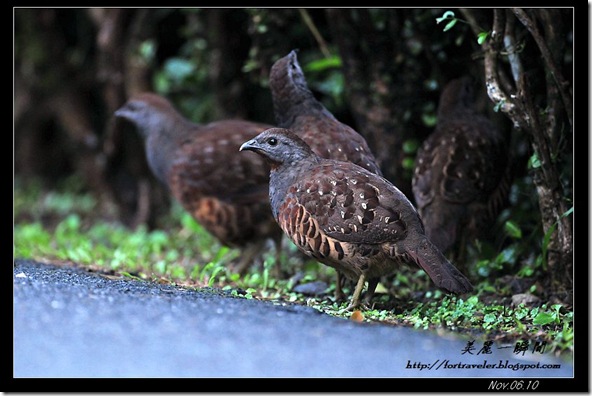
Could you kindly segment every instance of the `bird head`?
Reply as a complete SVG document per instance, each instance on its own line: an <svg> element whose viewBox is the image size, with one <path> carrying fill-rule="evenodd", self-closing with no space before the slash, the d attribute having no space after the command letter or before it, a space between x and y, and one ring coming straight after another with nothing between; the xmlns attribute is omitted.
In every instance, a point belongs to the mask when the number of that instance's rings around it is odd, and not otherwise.
<svg viewBox="0 0 592 396"><path fill-rule="evenodd" d="M474 78L468 75L449 81L442 91L439 101L438 110L438 118L443 119L449 117L454 117L457 111L472 111L476 108L474 87L475 83Z"/></svg>
<svg viewBox="0 0 592 396"><path fill-rule="evenodd" d="M288 129L278 128L271 128L264 131L252 139L242 144L239 151L250 150L262 156L274 168L285 163L293 164L307 158L315 158L316 156L308 145L300 138Z"/></svg>
<svg viewBox="0 0 592 396"><path fill-rule="evenodd" d="M176 122L184 118L173 106L169 100L159 95L147 92L136 95L130 98L127 102L114 112L115 117L126 120L136 126L141 135L145 138L153 131L157 131L162 129L162 124L169 122Z"/></svg>
<svg viewBox="0 0 592 396"><path fill-rule="evenodd" d="M298 49L293 50L287 55L277 60L272 66L270 72L270 87L275 96L280 95L280 92L284 90L286 84L306 93L310 91L307 84L303 71L298 61Z"/></svg>

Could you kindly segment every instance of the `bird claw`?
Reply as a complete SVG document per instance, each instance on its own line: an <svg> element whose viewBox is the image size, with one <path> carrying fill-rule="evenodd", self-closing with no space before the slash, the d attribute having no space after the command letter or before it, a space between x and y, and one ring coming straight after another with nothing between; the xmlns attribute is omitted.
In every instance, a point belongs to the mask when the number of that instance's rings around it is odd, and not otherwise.
<svg viewBox="0 0 592 396"><path fill-rule="evenodd" d="M347 307L338 311L339 314L344 314L346 313L356 311L354 310L366 311L371 309L367 302L357 302L352 301Z"/></svg>

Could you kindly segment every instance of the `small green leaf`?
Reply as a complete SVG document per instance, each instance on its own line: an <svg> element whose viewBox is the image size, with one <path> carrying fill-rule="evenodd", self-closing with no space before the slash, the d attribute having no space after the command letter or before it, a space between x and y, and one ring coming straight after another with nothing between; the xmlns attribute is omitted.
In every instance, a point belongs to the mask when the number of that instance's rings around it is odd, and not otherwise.
<svg viewBox="0 0 592 396"><path fill-rule="evenodd" d="M413 170L415 166L415 160L412 158L407 157L402 160L402 166L404 169Z"/></svg>
<svg viewBox="0 0 592 396"><path fill-rule="evenodd" d="M535 293L537 289L536 285L532 285L529 290L531 294L532 293Z"/></svg>
<svg viewBox="0 0 592 396"><path fill-rule="evenodd" d="M495 322L497 317L496 315L492 313L487 313L489 314L484 315L483 320L486 323L491 323Z"/></svg>
<svg viewBox="0 0 592 396"><path fill-rule="evenodd" d="M573 212L574 208L572 206L571 208L567 210L564 214L561 215L562 218L568 216Z"/></svg>
<svg viewBox="0 0 592 396"><path fill-rule="evenodd" d="M190 75L195 72L195 65L188 60L180 58L171 58L166 61L164 68L167 75L173 80L181 81Z"/></svg>
<svg viewBox="0 0 592 396"><path fill-rule="evenodd" d="M490 261L488 260L479 260L477 264L477 271L479 275L483 277L487 277L489 275L490 271L489 265Z"/></svg>
<svg viewBox="0 0 592 396"><path fill-rule="evenodd" d="M478 40L477 40L479 45L482 45L487 39L489 35L489 32L482 32L478 34Z"/></svg>
<svg viewBox="0 0 592 396"><path fill-rule="evenodd" d="M190 231L194 233L198 233L200 232L202 227L197 222L190 214L184 211L183 212L181 216L181 224Z"/></svg>
<svg viewBox="0 0 592 396"><path fill-rule="evenodd" d="M519 276L522 277L527 277L525 278L531 277L534 273L534 269L530 267L523 267L518 273ZM531 290L531 293L535 291L536 291L536 286L534 286L534 290Z"/></svg>
<svg viewBox="0 0 592 396"><path fill-rule="evenodd" d="M410 139L405 141L404 140L402 148L404 153L407 154L412 154L416 152L419 144L417 140L413 139Z"/></svg>
<svg viewBox="0 0 592 396"><path fill-rule="evenodd" d="M556 223L551 226L545 234L543 240L542 248L543 252L543 255L545 255L549 245L552 234L553 234L557 227L557 223Z"/></svg>
<svg viewBox="0 0 592 396"><path fill-rule="evenodd" d="M535 153L529 158L528 163L528 168L531 169L535 169L540 167L541 165L540 159L536 153Z"/></svg>
<svg viewBox="0 0 592 396"><path fill-rule="evenodd" d="M421 119L425 126L429 127L433 127L435 126L437 122L437 118L435 114L422 114Z"/></svg>
<svg viewBox="0 0 592 396"><path fill-rule="evenodd" d="M536 316L533 321L533 324L538 325L545 325L551 323L556 320L555 319L555 315L550 314L545 312L541 312L536 315Z"/></svg>
<svg viewBox="0 0 592 396"><path fill-rule="evenodd" d="M318 72L334 68L338 68L342 66L341 58L338 56L332 56L328 58L321 58L317 60L310 62L303 67L304 71Z"/></svg>
<svg viewBox="0 0 592 396"><path fill-rule="evenodd" d="M495 264L497 264L496 269L501 270L503 266L503 264L507 263L511 264L515 262L516 258L516 247L515 245L511 245L501 251L495 258Z"/></svg>
<svg viewBox="0 0 592 396"><path fill-rule="evenodd" d="M146 40L140 44L139 49L140 56L146 61L150 61L154 59L156 52L156 48L155 44L153 40Z"/></svg>
<svg viewBox="0 0 592 396"><path fill-rule="evenodd" d="M211 287L214 285L214 281L219 273L224 270L224 267L216 267L213 271L208 281L208 286Z"/></svg>
<svg viewBox="0 0 592 396"><path fill-rule="evenodd" d="M453 19L444 27L443 31L445 32L449 30L456 24L458 20L457 19Z"/></svg>
<svg viewBox="0 0 592 396"><path fill-rule="evenodd" d="M558 318L560 314L560 312L563 307L563 305L559 304L554 304L551 306L555 312L556 317Z"/></svg>
<svg viewBox="0 0 592 396"><path fill-rule="evenodd" d="M200 271L200 266L196 264L197 265L194 265L190 273L190 279L198 279L198 278Z"/></svg>
<svg viewBox="0 0 592 396"><path fill-rule="evenodd" d="M504 225L506 233L511 237L515 239L520 239L522 238L522 234L521 230L518 226L517 224L512 221L508 220L509 221L506 221Z"/></svg>
<svg viewBox="0 0 592 396"><path fill-rule="evenodd" d="M408 277L403 274L397 273L396 277L398 281L405 285L409 285L409 281Z"/></svg>
<svg viewBox="0 0 592 396"><path fill-rule="evenodd" d="M167 263L163 260L159 260L154 264L154 268L157 273L164 274L166 273Z"/></svg>
<svg viewBox="0 0 592 396"><path fill-rule="evenodd" d="M543 238L541 255L542 261L542 266L545 271L547 267L547 254L549 243L550 245L551 238L553 234L557 228L559 222L556 222L548 229ZM564 213L561 217L569 216L573 211L573 207ZM534 158L535 156L534 154L529 161Z"/></svg>

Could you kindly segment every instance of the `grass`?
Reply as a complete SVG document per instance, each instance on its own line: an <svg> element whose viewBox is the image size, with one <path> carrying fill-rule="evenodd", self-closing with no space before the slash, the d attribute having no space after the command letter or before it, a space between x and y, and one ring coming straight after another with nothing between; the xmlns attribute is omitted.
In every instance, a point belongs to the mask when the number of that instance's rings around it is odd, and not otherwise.
<svg viewBox="0 0 592 396"><path fill-rule="evenodd" d="M78 184L70 182L59 191L46 191L37 184L18 185L14 192L14 257L57 263L76 263L97 271L103 271L146 281L165 282L192 288L213 287L231 291L236 297L291 302L308 305L328 314L360 321L377 322L443 332L453 332L477 339L509 343L525 340L545 343L547 350L559 354L573 352L573 311L561 304L542 301L536 304L511 304L511 291L489 281L490 270L497 270L509 252L503 251L477 263L476 271L481 280L476 286L476 292L465 299L444 294L433 286L423 271L401 268L401 272L379 283L372 308L352 314L341 312L348 302L335 302L332 296L336 279L333 270L316 262L303 259L292 244L285 242L281 268L288 276L276 277L273 247L262 254L262 262L255 265L242 277L232 271L232 262L240 255L239 251L221 245L176 204L172 207L168 229L148 230L144 225L132 230L119 223L114 216L98 216L99 201L78 189ZM293 291L295 285L320 280L327 282L327 291L319 296L309 296ZM508 230L516 239L520 233L512 223ZM536 294L536 284L529 290Z"/></svg>

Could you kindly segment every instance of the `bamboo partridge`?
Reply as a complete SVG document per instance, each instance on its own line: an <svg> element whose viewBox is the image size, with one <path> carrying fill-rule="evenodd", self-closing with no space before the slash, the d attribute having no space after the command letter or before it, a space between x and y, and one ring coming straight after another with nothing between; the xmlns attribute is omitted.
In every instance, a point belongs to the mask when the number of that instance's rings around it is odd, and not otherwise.
<svg viewBox="0 0 592 396"><path fill-rule="evenodd" d="M486 230L492 228L492 224L500 210L505 205L511 183L507 138L485 117L476 111L473 83L471 77L463 77L449 82L442 91L438 106L437 125L434 131L424 142L417 153L414 174L412 178L412 188L417 208L426 230L426 234L442 252L446 252L452 249L455 244L464 237L477 238Z"/></svg>
<svg viewBox="0 0 592 396"><path fill-rule="evenodd" d="M297 58L297 51L293 50L287 55L277 60L271 67L269 82L277 127L288 128L306 142L317 155L326 158L349 161L361 166L378 175L382 175L381 169L363 136L349 126L340 121L317 99L309 88L305 77ZM335 294L338 300L344 297L341 287L344 281L338 270Z"/></svg>
<svg viewBox="0 0 592 396"><path fill-rule="evenodd" d="M243 275L260 252L266 240L270 238L275 242L276 252L279 256L282 233L272 216L268 198L269 168L262 158L252 153L245 156L236 154L241 144L271 126L243 120L223 120L205 124L198 124L191 122L179 113L166 98L152 93L141 93L131 98L114 114L118 117L125 119L135 126L144 139L148 164L158 180L166 185L176 200L209 232L225 245L244 249L236 269Z"/></svg>
<svg viewBox="0 0 592 396"><path fill-rule="evenodd" d="M298 136L283 128L271 128L243 144L239 149L253 151L265 158L270 165L270 199L273 215L284 232L302 252L324 264L334 268L356 284L352 299L347 309L351 310L361 305L360 296L367 280L368 288L365 298L367 303L372 297L380 277L394 273L400 263L414 263L424 270L436 285L448 292L465 293L473 289L468 279L451 264L426 236L420 219L414 207L402 192L387 180L351 162L326 159L319 156Z"/></svg>
<svg viewBox="0 0 592 396"><path fill-rule="evenodd" d="M316 154L322 157L352 162L361 166L376 174L382 175L380 168L364 137L352 128L336 119L334 115L319 101L315 97L308 87L306 80L297 58L297 53L294 49L289 54L278 60L272 65L269 82L277 126L289 129L296 134L308 144Z"/></svg>

